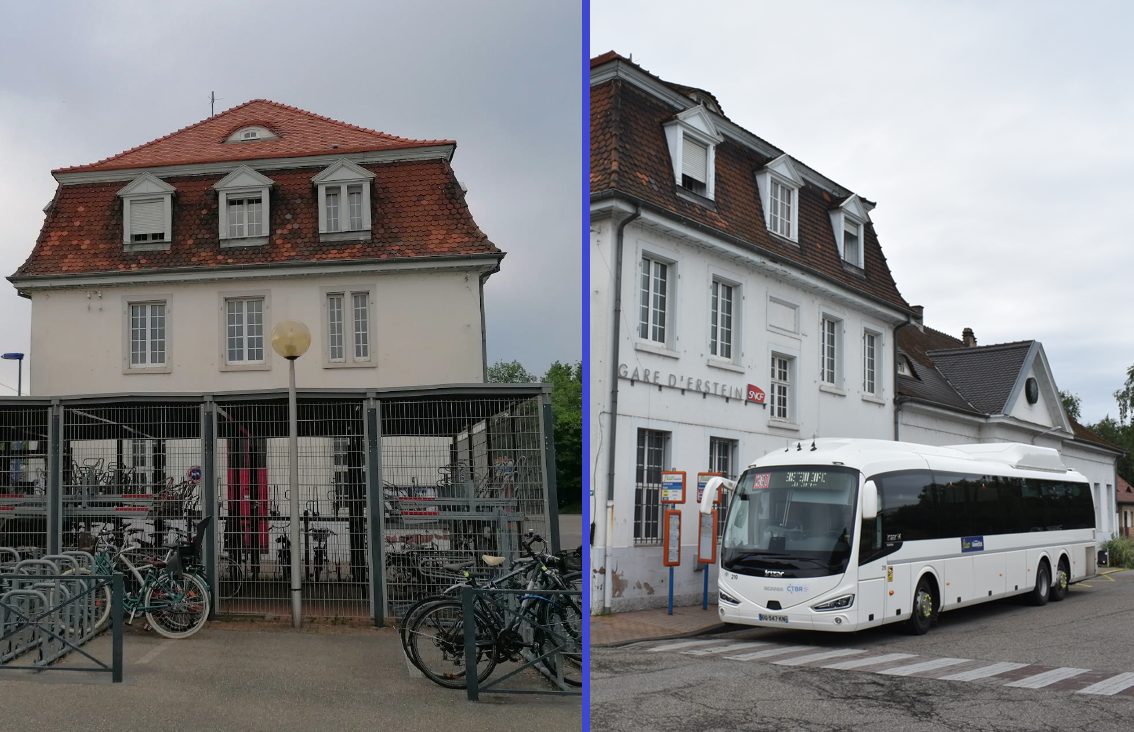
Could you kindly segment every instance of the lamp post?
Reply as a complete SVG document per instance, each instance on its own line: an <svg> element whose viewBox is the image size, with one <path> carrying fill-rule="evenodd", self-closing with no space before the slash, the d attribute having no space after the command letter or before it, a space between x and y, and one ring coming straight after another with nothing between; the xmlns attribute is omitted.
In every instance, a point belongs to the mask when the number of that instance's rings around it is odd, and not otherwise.
<svg viewBox="0 0 1134 732"><path fill-rule="evenodd" d="M0 359L9 360L17 360L18 364L18 379L17 396L22 395L22 362L25 356L24 353L14 353L0 353Z"/></svg>
<svg viewBox="0 0 1134 732"><path fill-rule="evenodd" d="M301 572L298 549L300 545L299 527L300 505L298 491L298 464L297 405L295 371L295 361L308 350L311 340L310 332L302 322L287 320L276 325L272 331L271 342L274 351L289 361L289 511L290 515L291 603L293 626L298 630L301 626Z"/></svg>

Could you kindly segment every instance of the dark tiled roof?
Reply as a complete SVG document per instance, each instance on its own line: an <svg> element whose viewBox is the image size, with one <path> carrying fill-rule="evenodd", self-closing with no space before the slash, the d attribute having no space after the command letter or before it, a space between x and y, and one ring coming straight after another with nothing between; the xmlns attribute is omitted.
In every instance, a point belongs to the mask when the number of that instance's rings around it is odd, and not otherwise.
<svg viewBox="0 0 1134 732"><path fill-rule="evenodd" d="M930 328L921 329L911 325L897 330L899 352L911 359L914 376L899 375L897 381L897 396L923 400L959 411L972 414L982 414L960 394L936 368L931 358L927 355L928 351L963 344L959 340Z"/></svg>
<svg viewBox="0 0 1134 732"><path fill-rule="evenodd" d="M769 234L755 176L771 159L727 137L716 149L715 201L704 206L678 195L663 125L680 111L619 78L591 87L591 155L590 182L592 195L613 192L634 198L748 244L754 250L772 253L901 309L910 308L897 289L871 223L865 227L864 271L845 268L839 255L828 211L835 202L831 194L809 183L799 191L799 245Z"/></svg>
<svg viewBox="0 0 1134 732"><path fill-rule="evenodd" d="M446 140L411 140L345 123L296 108L267 100L252 100L170 134L95 163L59 169L55 173L116 170L182 164L335 154L405 148L454 143ZM272 131L280 139L243 143L225 143L229 135L246 126L262 126Z"/></svg>
<svg viewBox="0 0 1134 732"><path fill-rule="evenodd" d="M1002 414L1012 390L1017 382L1026 357L1035 342L1030 340L996 345L928 351L926 355L930 357L936 367L971 404L983 413L991 415Z"/></svg>
<svg viewBox="0 0 1134 732"><path fill-rule="evenodd" d="M899 348L916 363L933 368L933 360L927 355L927 351L958 348L964 347L963 341L941 332L928 327L921 330L912 325L905 327L898 331L898 340Z"/></svg>
<svg viewBox="0 0 1134 732"><path fill-rule="evenodd" d="M1072 418L1068 417L1073 429L1075 438L1083 441L1092 442L1111 449L1125 452L1124 449L1108 441L1091 431L1086 427L1080 424Z"/></svg>
<svg viewBox="0 0 1134 732"><path fill-rule="evenodd" d="M55 276L73 274L312 261L338 261L500 253L476 225L449 164L441 160L367 165L375 175L371 196L373 229L371 242L319 242L316 195L310 179L319 171L313 168L268 171L275 184L270 195L269 243L260 247L220 249L218 230L218 196L212 188L223 176L170 177L165 180L176 188L173 207L173 241L169 252L124 252L122 240L122 205L117 195L123 182L60 186L33 252L13 277Z"/></svg>
<svg viewBox="0 0 1134 732"><path fill-rule="evenodd" d="M1122 478L1118 476L1116 488L1116 502L1120 504L1134 504L1134 488Z"/></svg>

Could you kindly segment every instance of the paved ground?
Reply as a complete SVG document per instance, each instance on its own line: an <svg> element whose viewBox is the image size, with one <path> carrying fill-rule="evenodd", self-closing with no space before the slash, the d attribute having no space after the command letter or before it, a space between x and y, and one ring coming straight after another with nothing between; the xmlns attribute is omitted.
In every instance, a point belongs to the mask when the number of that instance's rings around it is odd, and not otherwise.
<svg viewBox="0 0 1134 732"><path fill-rule="evenodd" d="M701 605L689 607L675 607L671 616L666 608L620 613L609 616L592 616L590 622L590 645L597 646L626 643L631 641L710 631L721 627L717 614L717 605L711 604L704 611Z"/></svg>
<svg viewBox="0 0 1134 732"><path fill-rule="evenodd" d="M926 636L909 636L892 626L845 634L730 626L723 632L671 641L650 641L614 648L591 646L591 730L695 732L720 729L900 732L939 730L1002 732L1134 729L1134 625L1125 620L1134 604L1134 572L1116 572L1073 586L1066 600L1037 609L1006 600L948 612Z"/></svg>
<svg viewBox="0 0 1134 732"><path fill-rule="evenodd" d="M0 732L31 732L81 729L146 730L231 730L277 732L285 730L396 730L400 732L456 730L531 731L536 718L539 730L579 730L582 722L580 698L539 695L485 695L479 703L467 702L463 690L446 690L408 672L397 634L392 629L366 630L345 633L227 630L208 627L190 639L173 641L132 629L125 638L126 683L111 686L108 674L0 672ZM529 688L549 688L530 670L516 684ZM97 654L108 656L109 640L102 637L89 644Z"/></svg>

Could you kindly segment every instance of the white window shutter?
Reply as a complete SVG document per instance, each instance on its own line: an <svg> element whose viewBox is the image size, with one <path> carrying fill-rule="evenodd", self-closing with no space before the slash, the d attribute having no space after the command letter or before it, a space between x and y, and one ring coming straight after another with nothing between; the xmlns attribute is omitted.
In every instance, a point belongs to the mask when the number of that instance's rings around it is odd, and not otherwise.
<svg viewBox="0 0 1134 732"><path fill-rule="evenodd" d="M687 136L683 136L682 161L682 173L702 183L706 183L708 177L707 173L708 153L707 147L693 140Z"/></svg>
<svg viewBox="0 0 1134 732"><path fill-rule="evenodd" d="M157 233L168 234L165 230L165 220L164 201L158 199L157 201L131 202L130 209L130 229L132 235Z"/></svg>

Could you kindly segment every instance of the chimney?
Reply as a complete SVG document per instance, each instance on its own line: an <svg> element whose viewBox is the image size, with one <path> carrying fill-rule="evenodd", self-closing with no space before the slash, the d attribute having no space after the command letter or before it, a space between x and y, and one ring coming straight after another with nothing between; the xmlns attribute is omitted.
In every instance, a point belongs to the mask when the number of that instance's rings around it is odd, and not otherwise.
<svg viewBox="0 0 1134 732"><path fill-rule="evenodd" d="M962 338L965 347L975 347L977 344L976 338L972 329L966 327L963 331Z"/></svg>
<svg viewBox="0 0 1134 732"><path fill-rule="evenodd" d="M912 305L911 308L915 313L914 320L916 326L919 330L924 331L923 315L924 307L920 305Z"/></svg>

